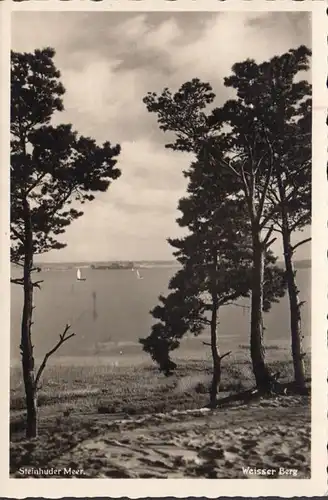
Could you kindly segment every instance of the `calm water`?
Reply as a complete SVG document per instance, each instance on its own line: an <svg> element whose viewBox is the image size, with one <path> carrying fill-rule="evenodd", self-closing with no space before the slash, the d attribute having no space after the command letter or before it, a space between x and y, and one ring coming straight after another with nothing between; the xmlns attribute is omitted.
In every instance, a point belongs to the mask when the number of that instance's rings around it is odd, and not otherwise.
<svg viewBox="0 0 328 500"><path fill-rule="evenodd" d="M76 282L76 270L62 271L50 271L37 274L37 279L44 279L41 291L35 290L35 302L33 336L36 357L40 357L53 346L66 323L70 323L77 336L63 345L60 351L60 356L117 356L121 351L126 355L141 354L141 348L137 340L148 335L153 321L149 311L158 303L157 298L160 293L166 294L169 279L176 271L171 268L141 269L143 279L139 281L131 270L108 271L83 269L83 273L87 280L83 282ZM223 349L242 344L247 344L249 336L249 312L234 306L222 307L220 315L220 344ZM286 296L265 315L265 341L267 345L271 344L290 345L288 300ZM11 284L11 359L19 358L19 340L23 293L21 287ZM300 290L300 299L307 301L302 310L302 323L306 347L310 346L310 269L300 269L297 274L297 279ZM201 339L193 338L184 345L191 349L203 349Z"/></svg>

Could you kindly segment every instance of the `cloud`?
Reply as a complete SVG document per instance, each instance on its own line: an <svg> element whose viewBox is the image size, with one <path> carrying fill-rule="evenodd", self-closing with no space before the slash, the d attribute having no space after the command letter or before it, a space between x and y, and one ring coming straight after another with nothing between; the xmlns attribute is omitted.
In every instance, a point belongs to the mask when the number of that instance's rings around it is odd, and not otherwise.
<svg viewBox="0 0 328 500"><path fill-rule="evenodd" d="M65 238L69 245L66 250L45 257L67 260L119 258L169 258L171 251L166 242L166 237L182 234L176 222L178 198L185 194L186 184L181 171L189 166L190 156L163 149L167 137L159 129L155 116L147 112L142 100L149 90L159 92L166 86L174 91L184 82L195 77L211 83L217 96L217 104L222 103L230 94L231 90L224 87L222 78L230 74L231 67L235 62L251 58L261 61L304 43L311 46L310 22L307 13L261 13L257 12L198 13L174 13L46 12L20 12L13 15L12 46L14 50L27 51L48 46L56 48L56 64L61 71L66 93L64 97L65 111L56 116L55 122L71 122L79 133L93 137L99 142L108 141L121 144L122 150L118 165L122 171L122 177L114 182L107 193L101 193L94 202L86 206L84 216L68 228Z"/></svg>
<svg viewBox="0 0 328 500"><path fill-rule="evenodd" d="M150 258L168 259L172 257L172 251L166 241L167 237L180 237L184 231L174 222L179 214L177 209L178 201L186 192L186 181L182 172L190 163L191 156L167 150L144 139L135 143L123 141L119 164L122 171L121 178L113 182L106 193L100 193L93 202L84 206L85 214L69 227L62 239L68 243L68 248L52 254L53 259L62 258L62 260L85 260L91 249L94 260L105 260L110 258L141 259Z"/></svg>

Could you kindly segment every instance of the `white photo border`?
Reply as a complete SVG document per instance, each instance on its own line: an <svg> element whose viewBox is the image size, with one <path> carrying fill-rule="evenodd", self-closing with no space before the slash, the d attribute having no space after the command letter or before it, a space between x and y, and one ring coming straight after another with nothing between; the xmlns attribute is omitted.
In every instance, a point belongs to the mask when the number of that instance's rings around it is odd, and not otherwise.
<svg viewBox="0 0 328 500"><path fill-rule="evenodd" d="M5 0L0 3L1 56L0 61L1 94L0 151L1 159L0 180L1 192L0 229L1 233L0 258L1 293L0 314L2 325L2 342L0 370L1 374L0 438L1 446L0 464L1 496L13 498L40 497L50 498L71 497L123 497L135 498L172 496L177 498L235 496L252 497L273 495L286 497L323 495L327 493L327 445L328 441L327 410L327 376L328 358L327 354L328 310L327 306L328 280L327 257L328 244L327 235L328 192L327 173L327 79L328 67L326 2L319 0L272 0L230 0L226 1L204 0L199 1L191 0L118 0L114 1L68 0L31 0L20 2ZM265 479L164 479L87 479L79 480L31 479L27 481L9 478L9 403L10 297L10 270L9 255L10 241L9 218L9 186L10 140L9 129L10 107L9 77L10 71L10 24L12 11L59 11L133 11L137 12L158 11L209 11L216 12L239 11L306 11L312 13L312 31L313 53L312 64L313 86L312 198L313 208L312 235L312 298L311 305L312 379L312 414L311 479L282 479L273 483Z"/></svg>

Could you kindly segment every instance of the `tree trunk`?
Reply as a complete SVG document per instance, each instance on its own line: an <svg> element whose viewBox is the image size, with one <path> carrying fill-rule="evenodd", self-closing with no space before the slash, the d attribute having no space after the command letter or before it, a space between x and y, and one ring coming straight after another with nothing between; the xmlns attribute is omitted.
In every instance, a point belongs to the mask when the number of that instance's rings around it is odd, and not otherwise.
<svg viewBox="0 0 328 500"><path fill-rule="evenodd" d="M215 308L213 307L210 330L211 328L211 349L213 364L213 368L212 381L210 389L210 408L216 408L217 395L221 377L221 361L219 352L217 346L217 305Z"/></svg>
<svg viewBox="0 0 328 500"><path fill-rule="evenodd" d="M34 360L33 353L33 347L31 339L31 332L33 305L33 287L31 275L33 264L33 236L32 232L30 208L27 200L24 198L24 221L25 225L24 240L25 249L24 262L24 274L23 278L24 286L24 301L21 328L21 348L23 375L25 390L27 416L26 427L26 438L32 438L37 436L37 402L35 382Z"/></svg>
<svg viewBox="0 0 328 500"><path fill-rule="evenodd" d="M290 239L291 233L289 225L288 213L287 212L285 191L280 173L277 177L279 193L281 201L282 233L285 267L290 309L290 322L292 346L291 345L293 359L295 384L298 391L303 392L305 389L305 371L303 357L300 303L298 297L299 293L296 282L292 258L293 256L293 252Z"/></svg>
<svg viewBox="0 0 328 500"><path fill-rule="evenodd" d="M289 299L290 309L290 321L292 346L292 350L295 384L298 391L304 391L305 387L305 372L303 358L301 322L301 318L300 305L298 296L299 292L297 286L295 278L295 273L292 260L292 249L290 241L290 234L288 230L283 230L283 238L284 256Z"/></svg>
<svg viewBox="0 0 328 500"><path fill-rule="evenodd" d="M210 328L211 340L211 351L212 355L213 367L212 381L210 389L210 407L215 409L216 405L217 395L221 377L221 360L218 348L217 347L217 329L218 311L219 303L218 305L217 286L218 258L217 250L213 250L213 271L211 287L212 308Z"/></svg>
<svg viewBox="0 0 328 500"><path fill-rule="evenodd" d="M305 372L303 358L301 322L300 304L298 297L299 292L296 283L292 260L291 244L289 244L286 249L284 244L284 253L286 272L286 276L288 289L290 309L290 321L292 345L292 351L294 370L294 375L296 387L299 391L303 391L305 388Z"/></svg>
<svg viewBox="0 0 328 500"><path fill-rule="evenodd" d="M263 344L263 296L264 274L264 247L259 238L257 233L253 233L253 258L252 281L251 314L251 338L250 340L252 365L257 387L260 393L266 394L271 392L271 376L268 368L265 363L265 350Z"/></svg>

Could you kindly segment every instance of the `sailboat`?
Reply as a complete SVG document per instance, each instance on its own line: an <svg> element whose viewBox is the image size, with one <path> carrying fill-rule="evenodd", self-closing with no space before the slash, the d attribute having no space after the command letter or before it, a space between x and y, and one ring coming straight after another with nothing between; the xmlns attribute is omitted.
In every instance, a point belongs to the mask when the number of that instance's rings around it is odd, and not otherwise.
<svg viewBox="0 0 328 500"><path fill-rule="evenodd" d="M80 268L78 268L77 271L77 281L86 281L86 278L83 278L82 275Z"/></svg>
<svg viewBox="0 0 328 500"><path fill-rule="evenodd" d="M136 272L138 280L139 279L143 279L143 278L140 274L139 270L137 268Z"/></svg>

